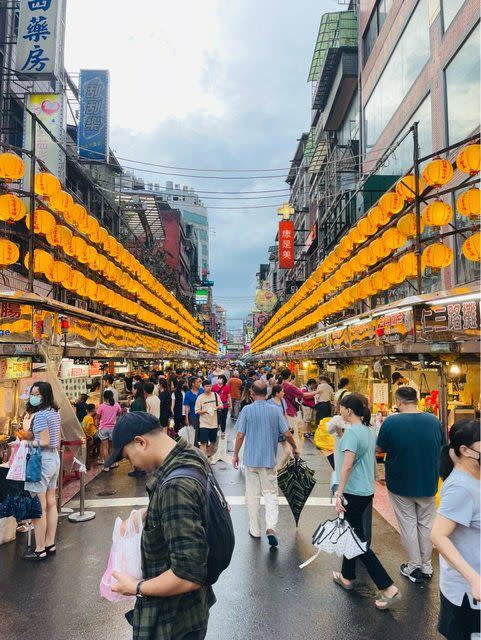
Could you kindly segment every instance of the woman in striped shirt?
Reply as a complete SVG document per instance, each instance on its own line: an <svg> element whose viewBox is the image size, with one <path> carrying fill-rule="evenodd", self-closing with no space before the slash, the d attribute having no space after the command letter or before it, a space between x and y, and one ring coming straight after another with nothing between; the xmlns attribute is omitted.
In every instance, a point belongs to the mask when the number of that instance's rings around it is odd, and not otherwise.
<svg viewBox="0 0 481 640"><path fill-rule="evenodd" d="M34 551L27 552L23 558L27 560L43 560L56 552L55 540L58 518L56 499L56 488L60 466L59 450L60 440L60 416L58 412L58 407L54 400L52 388L48 382L35 382L32 386L30 392L29 403L35 410L32 420L31 427L33 434L33 446L40 447L42 456L41 478L39 482L26 482L24 489L38 495L42 508L42 514L41 518L33 520L35 535L36 547Z"/></svg>

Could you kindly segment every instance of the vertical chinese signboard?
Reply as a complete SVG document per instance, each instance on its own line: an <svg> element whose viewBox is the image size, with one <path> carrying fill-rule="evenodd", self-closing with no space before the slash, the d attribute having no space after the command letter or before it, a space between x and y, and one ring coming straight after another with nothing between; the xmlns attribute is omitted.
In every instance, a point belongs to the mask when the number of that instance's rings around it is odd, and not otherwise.
<svg viewBox="0 0 481 640"><path fill-rule="evenodd" d="M32 146L31 135L30 116L28 111L34 113L56 140L65 146L66 140L66 103L64 94L30 94L26 95L26 105L24 133L24 148L30 150ZM37 123L36 128L36 137L35 154L61 182L65 182L65 155L59 146L43 127ZM25 190L29 191L30 172L26 170L23 183ZM23 156L27 167L30 163L30 158Z"/></svg>
<svg viewBox="0 0 481 640"><path fill-rule="evenodd" d="M294 223L288 220L283 220L279 222L278 242L279 246L279 269L292 269L294 266Z"/></svg>
<svg viewBox="0 0 481 640"><path fill-rule="evenodd" d="M80 70L80 113L78 135L78 149L79 157L88 160L104 162L108 161L109 99L109 72L105 70Z"/></svg>
<svg viewBox="0 0 481 640"><path fill-rule="evenodd" d="M16 72L21 76L41 80L60 80L63 72L63 64L65 0L20 0L20 9L16 61Z"/></svg>

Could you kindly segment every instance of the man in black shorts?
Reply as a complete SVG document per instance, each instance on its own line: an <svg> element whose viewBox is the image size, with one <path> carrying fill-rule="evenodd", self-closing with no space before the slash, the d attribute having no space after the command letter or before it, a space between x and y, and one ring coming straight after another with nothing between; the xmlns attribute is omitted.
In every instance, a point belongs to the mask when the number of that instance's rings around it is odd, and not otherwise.
<svg viewBox="0 0 481 640"><path fill-rule="evenodd" d="M217 440L218 424L218 418L217 413L223 406L217 393L212 392L212 384L210 380L205 379L202 384L204 392L196 398L195 413L199 415L199 436L200 448L203 453L210 457L214 453Z"/></svg>

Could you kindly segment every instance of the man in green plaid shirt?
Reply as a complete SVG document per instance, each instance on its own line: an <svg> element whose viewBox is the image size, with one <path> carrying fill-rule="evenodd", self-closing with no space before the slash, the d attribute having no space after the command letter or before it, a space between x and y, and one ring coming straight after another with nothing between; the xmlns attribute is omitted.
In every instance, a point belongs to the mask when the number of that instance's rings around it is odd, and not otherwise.
<svg viewBox="0 0 481 640"><path fill-rule="evenodd" d="M123 417L114 429L112 456L104 463L109 465L122 457L127 457L134 466L153 473L147 484L149 504L144 513L144 526L141 543L143 580L139 582L129 575L114 573L114 578L119 582L112 589L122 594L138 596L132 616L133 640L202 640L206 633L210 607L216 602L211 586L206 585L208 548L205 528L206 498L203 488L192 478L177 478L167 482L161 490L162 481L176 468L188 466L199 470L207 476L206 464L185 441L175 442L161 430L157 418L142 412L133 412Z"/></svg>

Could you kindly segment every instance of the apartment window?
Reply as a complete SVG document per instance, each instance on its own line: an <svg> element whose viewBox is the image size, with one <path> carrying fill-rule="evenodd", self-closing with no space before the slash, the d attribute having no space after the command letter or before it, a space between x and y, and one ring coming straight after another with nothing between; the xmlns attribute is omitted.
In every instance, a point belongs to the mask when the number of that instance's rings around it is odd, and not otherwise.
<svg viewBox="0 0 481 640"><path fill-rule="evenodd" d="M461 8L465 1L466 0L442 0L442 4L443 20L444 31L446 31L457 14Z"/></svg>
<svg viewBox="0 0 481 640"><path fill-rule="evenodd" d="M424 100L413 115L409 119L406 125L396 138L402 137L413 123L419 121L418 129L419 149L420 157L426 156L432 152L432 128L431 105L431 95L429 94ZM385 165L380 169L379 173L389 175L403 175L413 164L413 138L410 134L389 157Z"/></svg>
<svg viewBox="0 0 481 640"><path fill-rule="evenodd" d="M480 29L479 24L465 42L445 70L448 137L449 144L462 140L475 131L480 125Z"/></svg>
<svg viewBox="0 0 481 640"><path fill-rule="evenodd" d="M379 34L383 26L389 12L392 7L393 0L379 0L376 4L363 37L363 64L365 64L370 55Z"/></svg>
<svg viewBox="0 0 481 640"><path fill-rule="evenodd" d="M374 146L378 139L407 94L430 56L430 48L428 10L428 0L420 0L396 45L364 110L365 134L365 150L367 151Z"/></svg>

